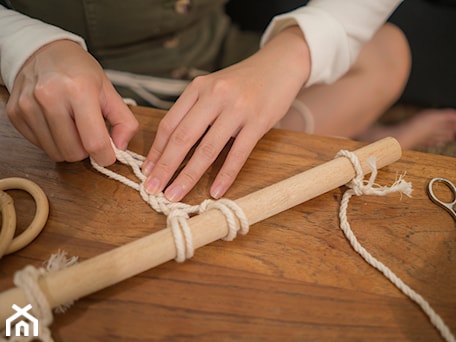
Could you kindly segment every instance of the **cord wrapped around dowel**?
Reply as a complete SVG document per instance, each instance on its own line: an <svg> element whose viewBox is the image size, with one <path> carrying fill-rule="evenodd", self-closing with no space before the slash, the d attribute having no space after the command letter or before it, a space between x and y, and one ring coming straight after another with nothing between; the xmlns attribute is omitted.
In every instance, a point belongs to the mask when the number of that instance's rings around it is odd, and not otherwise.
<svg viewBox="0 0 456 342"><path fill-rule="evenodd" d="M51 273L39 280L39 284L52 308L70 302L107 287L154 267L176 258L176 248L171 230L165 229L57 272ZM340 157L236 200L237 205L242 209L250 225L258 222L343 185L347 183L355 177L355 171L348 158ZM227 236L228 228L224 215L216 208L193 217L188 220L195 249ZM360 162L364 174L371 171L365 160L374 155L377 161L377 168L381 168L398 160L401 155L401 147L394 138L386 138L354 151ZM23 290L16 287L0 293L0 330L11 311L11 306L15 304L22 307L28 304Z"/></svg>

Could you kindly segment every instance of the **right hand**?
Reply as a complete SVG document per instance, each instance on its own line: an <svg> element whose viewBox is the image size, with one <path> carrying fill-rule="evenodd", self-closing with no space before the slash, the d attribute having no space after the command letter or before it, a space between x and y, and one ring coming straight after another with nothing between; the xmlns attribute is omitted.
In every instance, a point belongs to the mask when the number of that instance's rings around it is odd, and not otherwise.
<svg viewBox="0 0 456 342"><path fill-rule="evenodd" d="M30 141L46 152L53 161L78 161L90 156L100 165L106 166L115 162L116 158L110 142L110 136L104 119L110 124L112 140L119 149L126 149L129 141L138 129L138 122L109 81L98 62L78 44L69 40L59 40L44 46L38 50L26 61L17 75L6 109L10 120L19 132Z"/></svg>
<svg viewBox="0 0 456 342"><path fill-rule="evenodd" d="M257 142L279 119L285 115L293 100L307 79L310 71L310 55L307 43L298 26L292 26L282 31L273 38L256 53L243 61L205 76L201 76L193 80L162 120L151 148L142 169L147 178L145 185L146 191L153 195L163 191L169 201L180 201L195 185L215 160L231 137L236 137L229 152L210 189L211 197L218 198L223 196L235 179ZM200 143L186 164L170 185L164 189L192 147L200 139Z"/></svg>

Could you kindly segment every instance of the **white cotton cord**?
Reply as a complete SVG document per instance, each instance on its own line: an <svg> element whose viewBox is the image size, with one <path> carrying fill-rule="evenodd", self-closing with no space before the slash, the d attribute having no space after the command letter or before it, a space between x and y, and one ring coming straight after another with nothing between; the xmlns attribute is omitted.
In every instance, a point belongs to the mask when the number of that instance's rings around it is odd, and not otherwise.
<svg viewBox="0 0 456 342"><path fill-rule="evenodd" d="M182 262L193 256L194 250L192 233L187 221L191 215L200 214L211 209L217 209L225 216L228 228L228 232L223 239L229 241L233 240L238 234L247 234L249 230L248 220L242 209L233 201L225 199L203 201L200 205L189 205L184 203L167 201L163 193L156 195L149 195L144 187L145 176L140 172L145 157L130 151L122 151L113 146L117 160L126 165L130 166L139 181L137 182L98 165L92 158L91 163L97 171L132 188L139 192L142 199L150 205L152 209L167 216L167 224L173 235L176 251L175 261ZM343 150L336 155L348 158L353 165L356 177L347 185L350 189L345 192L342 198L339 215L341 228L354 250L362 256L366 262L378 270L399 289L411 299L419 305L445 340L449 342L456 342L454 337L439 315L432 308L426 300L407 285L386 266L375 258L360 244L352 231L347 218L347 209L350 198L354 195L371 195L384 196L393 192L397 192L410 196L412 191L411 183L405 181L403 175L399 176L395 183L390 187L381 186L375 183L377 172L375 158L368 158L367 162L372 172L368 181L364 180L361 165L356 155L351 152ZM29 301L33 303L34 313L41 323L40 332L40 339L45 342L53 340L48 327L52 322L52 311L38 284L39 277L47 272L51 272L73 264L78 260L74 258L68 259L63 255L52 256L46 268L37 269L30 266L16 273L14 281L17 286L23 288Z"/></svg>
<svg viewBox="0 0 456 342"><path fill-rule="evenodd" d="M58 250L58 252L54 254L53 253L44 266L46 273L52 273L69 267L76 264L78 261L78 256L67 257L67 253L64 251ZM69 302L59 306L54 309L54 312L59 313L63 313L69 308L73 305L74 301Z"/></svg>
<svg viewBox="0 0 456 342"><path fill-rule="evenodd" d="M247 234L249 230L249 224L244 212L242 210L235 202L224 198L223 198L216 201L212 200L208 200L204 201L200 204L200 213L210 209L216 209L220 210L225 217L228 227L228 231L227 235L222 240L228 241L232 241L236 237L238 232L239 232L243 235Z"/></svg>
<svg viewBox="0 0 456 342"><path fill-rule="evenodd" d="M49 273L55 272L71 266L77 262L77 257L67 258L65 252L59 251L51 256L44 267L36 268L30 265L15 273L13 281L15 285L23 290L28 303L32 305L32 310L33 315L38 321L38 338L30 334L30 337L20 336L15 336L3 341L15 342L16 341L31 341L39 339L44 342L52 342L53 340L49 327L53 321L52 309L45 295L39 285L39 279ZM58 307L54 310L58 313L64 312L73 303L71 302Z"/></svg>
<svg viewBox="0 0 456 342"><path fill-rule="evenodd" d="M146 177L142 174L141 167L145 159L146 158L131 151L123 151L117 148L111 140L111 145L115 153L117 160L123 164L131 167L136 177L142 181L144 181ZM140 184L131 180L128 178L112 171L107 168L101 166L91 157L90 160L92 167L101 173L130 187L137 191L141 190L140 189Z"/></svg>
<svg viewBox="0 0 456 342"><path fill-rule="evenodd" d="M111 140L111 145L115 153L117 160L121 162L122 164L127 165L131 167L135 175L139 180L144 181L146 177L143 174L141 170L142 165L146 158L143 156L128 150L124 151L117 148Z"/></svg>
<svg viewBox="0 0 456 342"><path fill-rule="evenodd" d="M172 202L166 199L162 192L156 195L151 195L145 190L144 183L146 178L142 173L141 168L144 161L145 157L130 151L124 151L120 150L112 143L113 149L116 155L117 160L123 164L130 166L138 181L138 183L128 178L99 165L91 158L91 162L94 168L101 173L130 187L138 191L142 199L149 204L152 209L167 216L167 225L173 235L176 251L176 262L182 262L194 255L194 250L192 234L187 222L188 218L192 215L199 214L210 209L217 209L225 216L228 228L228 233L223 239L227 241L233 240L239 234L247 234L249 230L249 225L246 216L240 207L233 201L227 199L211 200L207 200L198 205L191 205L179 202Z"/></svg>
<svg viewBox="0 0 456 342"><path fill-rule="evenodd" d="M105 73L113 84L126 87L130 87L139 86L151 92L162 95L176 97L180 95L190 82L186 80L173 79L150 76L109 69L104 69Z"/></svg>
<svg viewBox="0 0 456 342"><path fill-rule="evenodd" d="M369 180L367 181L363 179L363 172L359 160L353 152L342 150L336 154L336 157L342 156L347 158L351 161L354 168L356 177L346 185L353 190L357 196L364 195L370 195L385 196L391 193L399 192L410 197L413 190L411 184L411 183L404 181L404 175L400 175L393 185L389 187L376 184L375 181L377 175L376 158L372 156L367 159L366 161L371 170L371 174Z"/></svg>
<svg viewBox="0 0 456 342"><path fill-rule="evenodd" d="M174 101L169 101L160 99L160 98L141 86L131 86L130 89L138 95L144 100L155 107L162 109L170 109L174 103Z"/></svg>
<svg viewBox="0 0 456 342"><path fill-rule="evenodd" d="M42 268L38 269L30 265L15 273L14 280L14 284L18 287L23 289L28 303L32 305L32 311L34 316L38 321L38 330L39 338L44 342L53 341L49 327L53 320L52 310L46 297L39 286L38 280L47 272Z"/></svg>
<svg viewBox="0 0 456 342"><path fill-rule="evenodd" d="M172 210L183 210L189 214L193 214L198 212L198 206L192 206L184 203L178 202L172 202L167 199L162 192L156 195L151 195L146 191L144 187L144 183L141 183L139 187L139 192L143 200L151 206L156 212L164 214L166 216L168 216Z"/></svg>
<svg viewBox="0 0 456 342"><path fill-rule="evenodd" d="M130 98L124 98L122 99L125 104L129 106L137 106L137 102L134 99Z"/></svg>
<svg viewBox="0 0 456 342"><path fill-rule="evenodd" d="M134 92L148 102L158 108L168 109L175 103L172 101L162 100L159 95L176 98L180 95L189 83L189 81L156 77L136 74L114 70L104 69L107 76L114 85L126 87L130 88Z"/></svg>
<svg viewBox="0 0 456 342"><path fill-rule="evenodd" d="M142 199L151 206L152 209L159 213L162 213L168 217L169 211L170 213L169 204L163 193L160 193L156 195L150 195L145 189L144 184L143 182L140 186L139 191L140 194Z"/></svg>
<svg viewBox="0 0 456 342"><path fill-rule="evenodd" d="M303 121L304 126L303 131L305 133L309 134L313 134L315 131L315 120L313 115L310 109L302 102L296 98L292 103L290 107L290 109L294 109L295 112L300 116ZM283 118L275 124L274 128L283 128L284 126L282 122Z"/></svg>
<svg viewBox="0 0 456 342"><path fill-rule="evenodd" d="M391 187L381 187L374 183L377 172L374 158L368 158L368 164L372 171L370 178L367 182L363 180L363 174L360 163L357 157L354 153L348 151L342 150L336 156L342 156L348 158L353 164L356 174L355 178L347 185L350 189L345 192L342 198L339 212L340 224L341 229L354 250L363 257L366 262L378 270L392 283L407 296L417 304L429 318L431 322L440 333L445 340L449 342L455 342L455 338L442 319L422 296L412 289L406 284L384 264L371 255L359 242L351 229L347 216L348 203L352 196L371 195L384 196L393 192L398 192L410 196L412 191L411 183L405 181L401 175Z"/></svg>
<svg viewBox="0 0 456 342"><path fill-rule="evenodd" d="M91 158L90 160L93 167L98 171L103 174L128 186L138 191L139 191L139 184L129 179L110 170L99 165Z"/></svg>
<svg viewBox="0 0 456 342"><path fill-rule="evenodd" d="M202 213L211 209L217 209L224 215L228 226L228 234L222 239L226 241L231 241L236 237L238 232L242 234L247 234L249 230L248 220L240 207L233 201L226 199L221 199L217 200L204 200L199 206L195 206L184 209L178 207L169 211L167 223L172 232L175 243L177 257L174 259L178 262L182 262L194 256L194 251L193 240L191 230L187 222L189 216L188 212L195 213Z"/></svg>
<svg viewBox="0 0 456 342"><path fill-rule="evenodd" d="M173 234L175 244L176 248L176 256L175 260L178 262L182 262L189 258L193 257L194 253L193 240L192 236L191 231L188 225L187 220L190 216L184 210L176 209L171 211L167 217L167 222Z"/></svg>
<svg viewBox="0 0 456 342"><path fill-rule="evenodd" d="M313 115L311 111L304 103L297 99L295 99L292 104L291 107L298 111L304 121L305 125L305 128L304 133L313 134L315 131L315 120Z"/></svg>

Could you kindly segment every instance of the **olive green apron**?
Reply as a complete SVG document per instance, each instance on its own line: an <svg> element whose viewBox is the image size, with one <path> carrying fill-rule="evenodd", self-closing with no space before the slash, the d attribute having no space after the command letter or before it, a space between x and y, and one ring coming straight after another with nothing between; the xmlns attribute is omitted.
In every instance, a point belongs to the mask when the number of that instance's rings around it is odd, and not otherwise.
<svg viewBox="0 0 456 342"><path fill-rule="evenodd" d="M254 53L259 47L259 34L242 32L235 27L224 12L225 0L70 0L11 0L14 9L25 14L79 35L85 39L89 50L97 59L105 69L111 69L146 75L182 79L189 79L201 72L211 72L239 61Z"/></svg>

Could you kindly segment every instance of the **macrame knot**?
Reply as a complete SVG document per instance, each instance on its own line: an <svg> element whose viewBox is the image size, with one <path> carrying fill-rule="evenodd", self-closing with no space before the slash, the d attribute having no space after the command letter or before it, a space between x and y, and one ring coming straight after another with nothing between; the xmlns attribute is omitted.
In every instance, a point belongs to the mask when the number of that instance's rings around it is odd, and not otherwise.
<svg viewBox="0 0 456 342"><path fill-rule="evenodd" d="M189 215L185 210L179 208L175 208L168 213L167 218L167 226L171 229L174 239L176 250L176 256L175 260L178 262L182 262L189 258L193 257L194 251L192 234L187 222Z"/></svg>
<svg viewBox="0 0 456 342"><path fill-rule="evenodd" d="M399 192L410 197L412 192L412 188L411 183L404 180L404 175L400 175L393 185L389 186L381 186L375 183L375 180L377 176L376 158L373 156L367 158L366 162L370 169L371 173L369 180L364 180L364 174L358 157L352 152L345 150L341 150L336 154L336 158L342 156L348 158L351 162L355 171L355 176L346 186L351 189L351 194L356 196L367 195L371 195L384 196L391 193Z"/></svg>
<svg viewBox="0 0 456 342"><path fill-rule="evenodd" d="M67 258L65 252L60 251L56 254L53 254L47 262L45 266L40 268L36 268L30 265L15 273L13 281L17 287L23 289L27 301L32 307L33 316L38 319L38 334L39 340L46 342L53 341L49 327L53 321L52 309L45 295L39 285L39 279L49 273L55 272L77 263L77 257ZM57 307L55 310L57 313L61 313L71 306L73 302ZM25 338L25 340L35 340L35 336L30 336L30 339ZM23 341L22 335L18 340ZM16 341L13 337L10 341Z"/></svg>
<svg viewBox="0 0 456 342"><path fill-rule="evenodd" d="M146 191L144 186L144 182L142 182L139 187L139 192L143 200L150 205L152 209L159 213L162 213L167 216L169 213L171 209L170 208L170 203L165 197L163 193L160 193L156 195L152 195L150 194Z"/></svg>
<svg viewBox="0 0 456 342"><path fill-rule="evenodd" d="M38 320L40 324L40 330L49 326L53 322L52 310L44 294L39 286L38 280L47 272L44 268L36 268L30 265L15 273L13 281L16 286L24 290L27 300L32 306L32 311L34 315Z"/></svg>
<svg viewBox="0 0 456 342"><path fill-rule="evenodd" d="M176 262L182 262L188 258L192 257L194 253L192 234L187 222L191 215L200 214L211 209L217 209L225 216L228 228L227 234L222 240L231 241L239 234L247 234L249 230L249 226L247 218L241 208L233 201L227 199L211 200L206 200L198 205L191 205L179 202L171 202L161 193L154 195L149 194L146 190L144 184L146 178L142 173L141 168L144 161L145 157L128 150L124 151L117 149L115 145L111 141L117 160L123 164L130 166L132 170L139 182L134 181L99 165L91 158L92 166L98 171L134 189L139 192L142 199L152 207L156 212L161 213L167 216L167 225L171 230L175 242L176 252Z"/></svg>
<svg viewBox="0 0 456 342"><path fill-rule="evenodd" d="M227 235L222 239L226 241L231 241L237 236L238 232L243 235L247 234L249 231L249 226L248 221L244 213L240 207L234 202L230 200L222 198L216 201L212 200L207 200L203 201L200 205L200 209L199 213L202 213L210 209L216 209L220 210L225 217L228 227L228 231Z"/></svg>

